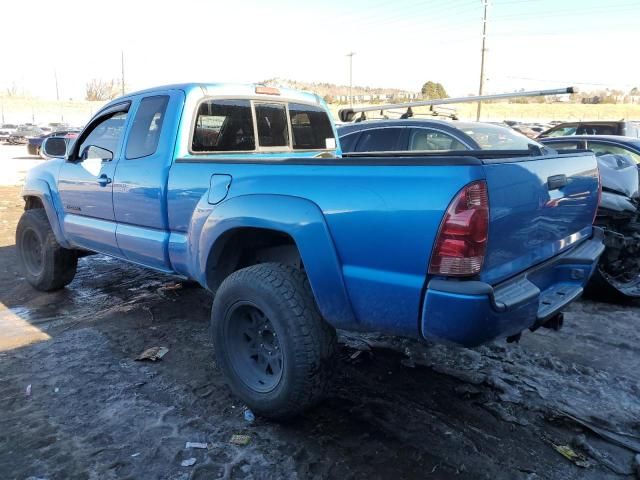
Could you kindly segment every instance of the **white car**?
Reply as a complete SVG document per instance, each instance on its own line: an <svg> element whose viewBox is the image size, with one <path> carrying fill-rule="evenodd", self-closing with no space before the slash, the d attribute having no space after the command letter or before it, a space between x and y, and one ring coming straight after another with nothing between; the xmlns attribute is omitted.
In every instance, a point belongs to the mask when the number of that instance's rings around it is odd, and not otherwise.
<svg viewBox="0 0 640 480"><path fill-rule="evenodd" d="M9 137L11 135L17 130L17 125L13 124L3 124L1 125L0 126L0 141L6 141Z"/></svg>

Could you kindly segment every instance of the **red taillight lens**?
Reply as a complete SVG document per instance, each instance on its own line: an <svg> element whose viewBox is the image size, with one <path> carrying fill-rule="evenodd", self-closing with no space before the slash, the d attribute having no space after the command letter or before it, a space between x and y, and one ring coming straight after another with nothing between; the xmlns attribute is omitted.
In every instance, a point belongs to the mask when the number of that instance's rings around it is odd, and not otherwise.
<svg viewBox="0 0 640 480"><path fill-rule="evenodd" d="M483 264L486 248L488 231L489 213L487 186L485 181L477 181L467 185L458 194L451 203L440 226L429 268L429 273L433 275L458 276L468 276L478 274Z"/></svg>

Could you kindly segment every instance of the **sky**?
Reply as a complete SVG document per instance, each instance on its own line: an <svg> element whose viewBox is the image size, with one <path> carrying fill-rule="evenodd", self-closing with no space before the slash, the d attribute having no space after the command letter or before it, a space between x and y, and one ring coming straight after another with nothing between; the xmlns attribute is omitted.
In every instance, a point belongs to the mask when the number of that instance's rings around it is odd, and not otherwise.
<svg viewBox="0 0 640 480"><path fill-rule="evenodd" d="M60 98L83 98L86 84L91 78L109 79L121 77L121 51L124 55L125 83L128 91L164 84L188 81L257 82L274 77L305 81L349 84L349 52L353 52L353 83L360 86L389 87L418 91L426 80L441 82L452 96L477 93L479 80L483 0L274 0L268 1L246 0L215 1L209 0L127 0L92 1L8 0L3 4L0 37L3 54L0 63L0 93L15 84L19 93L52 99L56 97L55 78L57 74ZM583 89L618 88L626 91L640 84L640 0L489 0L488 14L485 93L575 85Z"/></svg>

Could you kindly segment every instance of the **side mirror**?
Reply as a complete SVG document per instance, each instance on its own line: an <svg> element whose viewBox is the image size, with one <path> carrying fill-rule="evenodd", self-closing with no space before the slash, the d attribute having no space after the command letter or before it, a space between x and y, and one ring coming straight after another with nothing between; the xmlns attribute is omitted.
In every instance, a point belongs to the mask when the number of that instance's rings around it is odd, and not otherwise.
<svg viewBox="0 0 640 480"><path fill-rule="evenodd" d="M44 140L41 147L41 151L46 158L65 158L67 151L67 139L60 137L49 137Z"/></svg>

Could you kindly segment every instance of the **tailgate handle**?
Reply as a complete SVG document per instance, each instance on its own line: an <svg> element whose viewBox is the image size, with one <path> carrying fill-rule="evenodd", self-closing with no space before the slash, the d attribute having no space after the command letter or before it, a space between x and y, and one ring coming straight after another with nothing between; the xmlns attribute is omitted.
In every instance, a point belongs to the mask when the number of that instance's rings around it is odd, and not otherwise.
<svg viewBox="0 0 640 480"><path fill-rule="evenodd" d="M562 187L566 186L568 182L567 177L564 173L559 175L556 175L548 177L547 182L548 189L549 191L562 188Z"/></svg>

